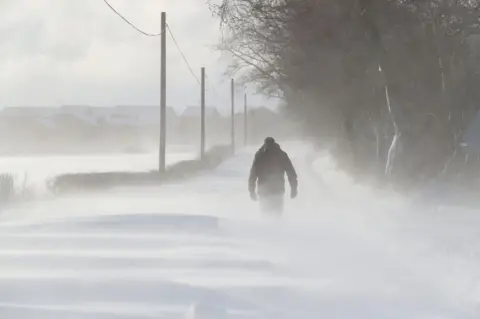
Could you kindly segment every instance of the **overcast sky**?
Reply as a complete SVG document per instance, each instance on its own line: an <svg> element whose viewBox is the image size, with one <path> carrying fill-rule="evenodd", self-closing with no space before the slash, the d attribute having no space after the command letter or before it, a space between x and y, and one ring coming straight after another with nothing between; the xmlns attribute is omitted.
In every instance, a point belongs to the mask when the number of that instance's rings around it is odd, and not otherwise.
<svg viewBox="0 0 480 319"><path fill-rule="evenodd" d="M158 104L160 99L160 37L146 37L134 30L110 10L103 0L0 0L0 106L55 106L67 104L107 105L130 104ZM229 79L223 76L227 62L214 47L220 37L218 20L214 18L204 0L109 0L110 4L131 22L144 31L150 33L160 33L160 11L167 11L167 20L180 46L194 71L199 75L201 66L205 66L209 77L208 86L213 87L207 94L207 104L216 106L226 111L229 106ZM189 71L169 35L167 41L167 104L183 110L184 106L200 104L200 87ZM265 104L265 100L258 96L251 96L251 104ZM238 108L243 97L239 91Z"/></svg>

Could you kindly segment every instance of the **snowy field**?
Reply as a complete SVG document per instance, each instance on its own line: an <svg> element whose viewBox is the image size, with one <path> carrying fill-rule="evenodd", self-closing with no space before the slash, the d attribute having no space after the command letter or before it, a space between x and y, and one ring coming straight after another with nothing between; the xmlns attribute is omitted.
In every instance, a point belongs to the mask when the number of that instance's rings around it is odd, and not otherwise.
<svg viewBox="0 0 480 319"><path fill-rule="evenodd" d="M28 186L37 188L41 187L51 178L55 176L67 173L72 173L126 171L145 171L158 169L158 152L141 154L125 154L70 156L46 156L26 157L22 156L14 157L0 157L0 173L9 173L14 175L17 181L21 183L25 180ZM197 154L193 148L190 150L186 149L174 152L170 151L166 155L167 166L183 160L187 160L195 158Z"/></svg>
<svg viewBox="0 0 480 319"><path fill-rule="evenodd" d="M253 151L244 151L215 170L185 183L143 188L125 188L93 196L80 196L42 202L9 209L0 215L0 318L68 319L87 318L100 319L187 318L184 313L203 312L205 316L189 317L200 319L236 318L301 319L305 318L366 319L386 318L429 319L480 318L480 215L466 210L418 209L404 199L385 193L374 193L355 185L346 177L336 172L328 158L320 158L311 166L305 163L306 147L288 144L285 148L290 154L299 174L299 197L294 201L288 200L284 217L261 216L245 190Z"/></svg>

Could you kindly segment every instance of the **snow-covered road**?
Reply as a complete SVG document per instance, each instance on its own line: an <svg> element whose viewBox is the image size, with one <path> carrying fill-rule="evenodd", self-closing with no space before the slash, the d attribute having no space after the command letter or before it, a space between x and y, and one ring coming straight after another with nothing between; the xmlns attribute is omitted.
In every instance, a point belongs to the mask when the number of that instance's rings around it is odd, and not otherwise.
<svg viewBox="0 0 480 319"><path fill-rule="evenodd" d="M287 202L285 215L278 219L260 215L255 204L249 200L246 186L252 151L243 151L213 172L206 173L186 183L144 188L125 188L94 196L86 195L47 201L10 209L0 214L0 318L70 318L114 319L119 318L181 318L195 303L209 309L210 316L197 318L257 318L286 319L315 318L386 318L429 319L480 318L480 242L480 217L466 211L431 211L416 209L400 198L384 194L372 194L339 177L322 159L316 163L316 172L305 163L305 147L286 146L299 172L299 198Z"/></svg>

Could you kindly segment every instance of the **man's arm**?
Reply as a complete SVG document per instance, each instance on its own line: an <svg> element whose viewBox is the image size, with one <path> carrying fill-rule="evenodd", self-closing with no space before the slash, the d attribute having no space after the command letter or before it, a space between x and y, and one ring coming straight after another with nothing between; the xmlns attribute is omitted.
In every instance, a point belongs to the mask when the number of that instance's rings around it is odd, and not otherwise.
<svg viewBox="0 0 480 319"><path fill-rule="evenodd" d="M257 155L255 155L250 171L248 183L248 187L249 191L251 194L256 192L256 184L258 176L257 173Z"/></svg>
<svg viewBox="0 0 480 319"><path fill-rule="evenodd" d="M285 170L291 189L295 191L296 192L298 185L298 179L296 171L287 153L285 153Z"/></svg>

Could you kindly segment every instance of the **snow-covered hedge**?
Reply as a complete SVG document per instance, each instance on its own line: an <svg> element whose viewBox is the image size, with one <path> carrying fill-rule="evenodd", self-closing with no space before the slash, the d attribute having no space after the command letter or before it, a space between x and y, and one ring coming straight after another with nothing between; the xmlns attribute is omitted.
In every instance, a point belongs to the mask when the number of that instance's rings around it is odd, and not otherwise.
<svg viewBox="0 0 480 319"><path fill-rule="evenodd" d="M48 182L48 187L52 192L56 194L75 191L83 191L110 188L119 186L140 185L157 184L172 180L177 180L190 177L204 170L213 169L231 155L231 146L216 146L206 152L204 159L185 160L174 164L167 168L166 173L161 173L157 171L135 172L101 172L65 174L57 176Z"/></svg>

